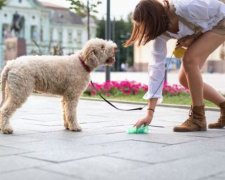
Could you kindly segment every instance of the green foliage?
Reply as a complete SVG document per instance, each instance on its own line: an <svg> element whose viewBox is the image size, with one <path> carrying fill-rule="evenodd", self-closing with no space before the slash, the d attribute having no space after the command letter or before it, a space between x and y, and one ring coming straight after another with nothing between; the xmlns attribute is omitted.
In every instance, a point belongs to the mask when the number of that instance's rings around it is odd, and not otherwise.
<svg viewBox="0 0 225 180"><path fill-rule="evenodd" d="M90 19L91 13L95 13L99 12L95 9L100 3L101 5L101 1L97 0L87 0L86 3L86 5L83 1L79 0L66 0L68 1L72 4L71 5L70 9L73 9L77 12L76 13L83 17L86 17L87 15L87 31L88 39L90 39ZM94 17L93 15L94 19L97 19Z"/></svg>
<svg viewBox="0 0 225 180"><path fill-rule="evenodd" d="M4 5L5 7L5 2L8 0L0 0L0 8L1 10Z"/></svg>
<svg viewBox="0 0 225 180"><path fill-rule="evenodd" d="M133 65L133 46L127 47L129 48L124 48L122 45L129 37L131 33L132 29L132 25L131 18L130 19L131 14L129 14L126 20L122 19L122 18L118 20L114 20L111 22L111 26L112 30L111 31L112 33L111 38L118 46L119 51L118 52L116 55L117 56L116 58L117 60L115 66L117 71L119 71L120 65L123 63L128 63L130 67L131 66ZM105 39L105 34L106 30L105 25L106 22L104 18L102 18L102 19L98 21L97 36L98 38L102 38Z"/></svg>
<svg viewBox="0 0 225 180"><path fill-rule="evenodd" d="M70 9L74 9L76 12L78 14L83 17L88 16L88 14L93 13L98 13L98 11L96 9L98 5L102 3L101 1L97 0L87 0L86 3L86 4L81 0L66 0L68 1L72 4L71 5Z"/></svg>

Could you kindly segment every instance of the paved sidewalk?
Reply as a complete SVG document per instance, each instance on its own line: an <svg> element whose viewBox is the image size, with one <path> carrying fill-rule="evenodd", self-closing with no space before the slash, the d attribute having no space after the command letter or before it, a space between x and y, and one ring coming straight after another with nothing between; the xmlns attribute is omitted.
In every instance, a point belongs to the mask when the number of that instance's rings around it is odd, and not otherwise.
<svg viewBox="0 0 225 180"><path fill-rule="evenodd" d="M22 108L17 111L11 120L14 130L14 135L6 135L0 134L0 180L73 180L77 179L92 180L147 180L151 179L164 180L190 180L194 179L199 180L220 180L225 179L225 129L221 130L209 130L205 132L179 133L174 133L172 130L173 126L181 123L187 118L188 110L176 108L158 107L156 111L154 120L148 134L136 135L130 135L125 133L126 127L134 124L137 119L145 115L146 110L141 111L129 112L117 111L104 102L81 100L78 109L78 117L79 121L83 127L83 132L72 132L65 130L62 124L60 105L60 98L54 97L32 95ZM208 122L215 122L220 112L210 111L206 112ZM138 105L124 104L115 104L122 108L128 108L139 107Z"/></svg>

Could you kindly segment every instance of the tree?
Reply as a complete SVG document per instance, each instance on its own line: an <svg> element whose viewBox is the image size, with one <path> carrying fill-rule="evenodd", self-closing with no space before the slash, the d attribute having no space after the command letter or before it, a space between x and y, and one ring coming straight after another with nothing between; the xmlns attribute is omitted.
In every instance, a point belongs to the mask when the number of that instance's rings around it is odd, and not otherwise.
<svg viewBox="0 0 225 180"><path fill-rule="evenodd" d="M102 3L100 0L87 0L86 4L81 0L68 0L66 1L70 1L71 5L70 9L74 9L80 16L85 17L86 15L87 19L87 27L88 39L90 39L90 19L91 13L98 13L98 11L96 9L97 6Z"/></svg>
<svg viewBox="0 0 225 180"><path fill-rule="evenodd" d="M0 10L4 5L5 7L5 2L8 0L0 0Z"/></svg>
<svg viewBox="0 0 225 180"><path fill-rule="evenodd" d="M116 20L113 22L112 23L112 31L110 32L114 33L116 33L111 36L116 38L111 40L114 40L118 47L118 51L116 59L117 59L115 66L115 68L118 72L120 69L120 67L122 63L128 63L129 66L133 66L133 46L132 46L125 48L122 45L129 37L131 33L132 28L132 24L130 16L130 14L129 13L127 20L122 19ZM106 22L104 18L102 18L102 19L98 21L97 33L97 37L105 39L105 24ZM115 31L113 30L114 28L115 30Z"/></svg>

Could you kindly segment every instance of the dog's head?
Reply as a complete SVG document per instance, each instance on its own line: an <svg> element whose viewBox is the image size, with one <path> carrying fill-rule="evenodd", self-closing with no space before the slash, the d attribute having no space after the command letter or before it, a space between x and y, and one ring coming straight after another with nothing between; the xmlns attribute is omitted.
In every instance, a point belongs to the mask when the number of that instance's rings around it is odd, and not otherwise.
<svg viewBox="0 0 225 180"><path fill-rule="evenodd" d="M85 45L82 50L82 58L86 65L93 69L94 69L101 66L102 65L113 65L115 61L115 54L117 51L117 45L111 41L107 41L102 39L95 38L88 41Z"/></svg>

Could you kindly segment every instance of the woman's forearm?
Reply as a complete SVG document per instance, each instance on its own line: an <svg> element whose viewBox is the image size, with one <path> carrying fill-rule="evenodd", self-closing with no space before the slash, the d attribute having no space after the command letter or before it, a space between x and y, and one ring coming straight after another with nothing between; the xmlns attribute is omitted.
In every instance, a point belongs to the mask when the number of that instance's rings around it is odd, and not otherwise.
<svg viewBox="0 0 225 180"><path fill-rule="evenodd" d="M147 111L147 115L153 115L153 114L155 110L156 105L158 100L158 98L151 98L153 99L149 99L149 101Z"/></svg>

